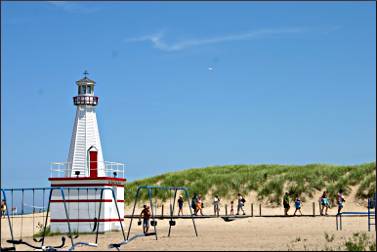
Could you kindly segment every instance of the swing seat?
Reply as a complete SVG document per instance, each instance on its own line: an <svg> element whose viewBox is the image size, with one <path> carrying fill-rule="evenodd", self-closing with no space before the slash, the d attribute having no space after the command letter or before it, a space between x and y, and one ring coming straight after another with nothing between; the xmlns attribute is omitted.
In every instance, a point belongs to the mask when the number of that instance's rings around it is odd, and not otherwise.
<svg viewBox="0 0 377 252"><path fill-rule="evenodd" d="M44 237L40 238L39 240L35 238L33 238L33 241L38 243L43 241L44 239Z"/></svg>
<svg viewBox="0 0 377 252"><path fill-rule="evenodd" d="M140 221L138 221L137 224L139 226L143 223Z"/></svg>
<svg viewBox="0 0 377 252"><path fill-rule="evenodd" d="M170 220L169 223L170 226L175 226L176 225L176 221L174 220Z"/></svg>
<svg viewBox="0 0 377 252"><path fill-rule="evenodd" d="M236 218L234 217L220 217L226 222L228 222L236 220Z"/></svg>
<svg viewBox="0 0 377 252"><path fill-rule="evenodd" d="M157 226L157 221L153 220L149 223L151 223L151 226Z"/></svg>

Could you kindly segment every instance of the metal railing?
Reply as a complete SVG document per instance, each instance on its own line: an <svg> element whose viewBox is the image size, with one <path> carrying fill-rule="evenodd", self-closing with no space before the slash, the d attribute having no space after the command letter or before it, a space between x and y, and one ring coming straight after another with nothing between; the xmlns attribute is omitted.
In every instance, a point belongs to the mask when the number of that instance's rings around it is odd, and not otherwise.
<svg viewBox="0 0 377 252"><path fill-rule="evenodd" d="M99 176L111 177L124 178L125 176L125 168L126 164L117 162L101 161L103 162L97 161L91 162L85 162L83 166L78 168L71 168L73 163L69 162L50 162L50 178L55 178L71 176L73 175L75 171L80 171L79 177L89 177L91 173L96 171ZM92 168L94 163L96 163L97 168Z"/></svg>

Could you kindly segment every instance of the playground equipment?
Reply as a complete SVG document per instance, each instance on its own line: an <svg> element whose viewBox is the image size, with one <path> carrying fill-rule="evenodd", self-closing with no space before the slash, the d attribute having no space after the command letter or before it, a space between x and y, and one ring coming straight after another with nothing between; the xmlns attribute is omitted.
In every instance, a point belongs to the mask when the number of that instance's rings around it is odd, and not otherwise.
<svg viewBox="0 0 377 252"><path fill-rule="evenodd" d="M10 220L9 212L7 207L6 213L10 235L10 239L6 241L14 246L2 248L1 246L1 251L16 250L16 245L25 245L34 249L45 251L49 251L64 247L66 239L63 235L61 239L61 244L57 245L45 245L45 239L51 203L54 203L51 196L60 196L59 200L64 207L63 211L65 215L65 219L61 222L67 227L67 232L64 232L71 241L71 246L68 250L73 250L78 246L82 246L97 247L100 226L97 222L101 220L101 214L102 202L105 202L104 195L104 191L110 191L112 197L111 201L113 201L117 211L117 216L123 237L125 240L125 235L121 218L117 204L116 196L113 188L79 187L46 187L42 188L24 188L2 189L1 190L2 199L8 203L7 198L7 191L11 196L11 205L14 206L14 192L21 192L21 206L20 235L19 239L15 239L14 231L13 229L14 225L13 221L14 217ZM82 190L99 190L100 194L98 215L94 218L96 218L92 231L96 233L95 242L82 242L84 241L77 242L73 241L78 237L77 233L74 237L72 230L72 222L75 222L70 217L73 212L69 207L70 199L66 199L66 192L70 193L71 190L77 191ZM43 206L44 208L45 193L49 192L47 208L46 214L42 213L44 219L42 236L39 240L33 237L34 244L23 240L23 226L25 199L25 193L32 192L32 206L35 206L35 193L42 190L43 194ZM33 236L35 235L34 230L34 208L32 215L33 221Z"/></svg>
<svg viewBox="0 0 377 252"><path fill-rule="evenodd" d="M375 195L371 198L368 198L368 211L366 212L340 212L342 213L336 215L336 230L342 230L342 216L367 216L368 220L368 231L371 231L371 226L375 225L375 230L377 231L376 225L375 221L373 222L372 223L373 218L375 220L376 218L376 193L373 194Z"/></svg>
<svg viewBox="0 0 377 252"><path fill-rule="evenodd" d="M170 215L168 237L170 237L171 231L172 226L176 226L176 221L174 220L173 213L174 213L177 191L183 191L187 200L190 213L193 224L194 231L196 236L198 236L194 218L190 206L188 189L185 187L179 187L157 186L139 186L136 193L134 205L128 231L127 236L124 240L119 243L115 243L109 244L109 248L116 248L118 251L122 245L125 245L134 240L140 237L149 236L155 236L156 241L158 238L157 233L157 229L156 210L155 212L156 207L153 206L152 199L153 198L152 194L152 190L167 190L171 193L174 190L174 195L173 200L170 196ZM137 234L130 238L130 233L133 221L135 214L136 205L140 197L140 193L142 189L146 189L148 193L148 197L152 215L151 225L154 229L154 232ZM141 226L141 222L137 224Z"/></svg>

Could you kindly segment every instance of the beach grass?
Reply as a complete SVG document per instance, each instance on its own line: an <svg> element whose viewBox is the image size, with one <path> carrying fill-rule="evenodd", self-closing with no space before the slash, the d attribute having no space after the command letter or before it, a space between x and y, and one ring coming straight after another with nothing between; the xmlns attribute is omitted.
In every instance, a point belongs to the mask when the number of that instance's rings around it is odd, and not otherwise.
<svg viewBox="0 0 377 252"><path fill-rule="evenodd" d="M371 162L358 165L339 165L319 164L297 165L270 165L266 164L256 165L236 165L214 166L203 168L197 168L171 172L148 178L131 182L125 185L125 203L132 203L138 186L143 185L178 186L187 186L190 190L190 194L201 193L204 197L210 193L217 194L222 198L228 198L233 197L239 192L245 195L252 191L255 191L259 200L266 200L272 204L280 204L285 190L292 196L300 194L304 202L306 197L311 198L316 192L324 190L328 191L330 200L334 200L339 189L343 190L346 196L351 193L351 186L357 186L356 198L362 200L372 196L375 191L376 185L376 162ZM163 201L167 201L171 197L170 193L163 190L156 190L151 193ZM148 199L146 190L141 192L141 200L147 200Z"/></svg>

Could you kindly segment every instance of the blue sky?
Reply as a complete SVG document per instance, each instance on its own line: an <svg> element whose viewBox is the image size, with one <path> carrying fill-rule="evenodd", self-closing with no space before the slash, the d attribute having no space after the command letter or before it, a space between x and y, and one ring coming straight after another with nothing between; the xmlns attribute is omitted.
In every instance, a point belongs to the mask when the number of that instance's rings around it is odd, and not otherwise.
<svg viewBox="0 0 377 252"><path fill-rule="evenodd" d="M353 3L349 2L324 3L228 2L211 3L185 2L176 3L124 2L31 2L2 2L1 87L1 181L3 186L48 186L49 162L66 161L75 114L72 96L76 95L75 81L81 78L86 68L97 83L95 92L100 98L97 114L105 160L127 163L126 179L132 180L180 169L212 165L273 163L292 164L320 163L351 164L375 161L376 145L376 15L374 2Z"/></svg>

